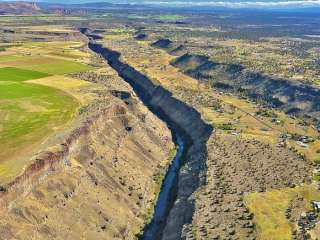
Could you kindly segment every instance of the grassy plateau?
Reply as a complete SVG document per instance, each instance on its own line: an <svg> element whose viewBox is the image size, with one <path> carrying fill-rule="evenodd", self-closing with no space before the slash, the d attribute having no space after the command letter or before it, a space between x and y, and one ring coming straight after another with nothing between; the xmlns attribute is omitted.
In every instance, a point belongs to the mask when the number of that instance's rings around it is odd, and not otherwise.
<svg viewBox="0 0 320 240"><path fill-rule="evenodd" d="M87 96L79 90L83 88L87 88L89 83L79 80L73 79L63 75L89 70L93 68L85 63L88 58L87 54L79 50L80 42L66 41L38 42L26 41L21 44L15 45L0 53L0 141L1 145L0 160L0 185L6 184L12 180L23 171L32 155L44 144L48 138L69 123L77 113L77 108L91 100L91 96Z"/></svg>

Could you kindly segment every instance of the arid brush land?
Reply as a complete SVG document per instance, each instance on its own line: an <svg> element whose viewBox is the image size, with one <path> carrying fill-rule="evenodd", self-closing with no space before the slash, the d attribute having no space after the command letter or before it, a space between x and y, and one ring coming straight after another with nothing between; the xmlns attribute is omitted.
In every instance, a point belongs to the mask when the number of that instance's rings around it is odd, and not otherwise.
<svg viewBox="0 0 320 240"><path fill-rule="evenodd" d="M16 2L0 4L0 240L89 239L200 240L265 240L320 239L320 11L310 9L291 11L209 8L188 8L100 3L67 5L59 4Z"/></svg>

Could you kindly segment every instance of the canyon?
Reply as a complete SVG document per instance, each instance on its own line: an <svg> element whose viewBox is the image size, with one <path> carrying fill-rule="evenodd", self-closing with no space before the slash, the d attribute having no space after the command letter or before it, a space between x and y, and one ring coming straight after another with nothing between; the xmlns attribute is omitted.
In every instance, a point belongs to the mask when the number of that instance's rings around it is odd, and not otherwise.
<svg viewBox="0 0 320 240"><path fill-rule="evenodd" d="M154 111L160 113L161 118L168 122L171 129L184 137L184 141L188 143L183 165L181 167L177 181L176 193L173 203L168 206L170 209L161 234L150 239L204 239L208 236L213 236L217 239L225 237L233 237L243 239L254 239L256 235L252 221L253 215L244 203L247 195L252 192L263 192L269 189L278 189L288 187L294 187L303 183L310 183L310 173L312 169L312 164L302 160L288 149L283 149L254 140L239 139L235 136L231 137L222 133L219 129L214 129L203 120L200 111L202 105L214 105L216 100L212 98L211 93L202 88L200 92L193 92L182 87L168 84L162 78L152 79L138 71L140 60L131 60L131 56L144 57L140 47L135 54L136 48L135 44L129 41L122 43L131 45L131 52L120 51L126 55L124 57L118 51L123 48L111 40L106 40L89 33L89 48L96 52L107 60L108 64L116 70L120 76L132 86L145 104ZM180 81L185 78L179 74L168 76L168 78L176 76ZM161 68L174 73L166 66ZM107 47L116 47L116 51ZM197 98L189 98L192 94ZM273 181L276 177L280 181ZM173 96L169 91L175 92ZM145 69L149 65L143 65ZM282 170L286 165L286 171Z"/></svg>
<svg viewBox="0 0 320 240"><path fill-rule="evenodd" d="M22 16L8 16L1 18L0 75L1 96L0 119L1 146L9 152L0 156L1 181L0 186L0 239L62 239L203 240L207 239L252 240L267 240L315 238L320 230L319 218L311 203L320 199L319 91L317 76L318 40L310 39L311 29L318 16L286 18L292 14L274 13L274 19L262 14L256 26L247 12L224 11L212 13L198 12L192 13L185 9L168 9L110 4L81 4L71 5L38 3L42 10L53 14ZM33 95L29 90L23 95L6 94L20 91L19 85L59 90L59 97L46 100ZM63 122L51 121L45 127L35 124L43 115L50 119L48 105L54 103L52 99L62 101L54 110L58 121L63 113L69 114ZM294 34L279 36L290 24L294 24ZM303 226L304 215L317 217L310 225ZM295 24L303 18L306 28ZM7 131L10 121L18 124ZM276 19L284 25L270 25ZM23 122L24 116L30 116L29 122Z"/></svg>
<svg viewBox="0 0 320 240"><path fill-rule="evenodd" d="M1 218L0 239L79 239L83 237L88 238L111 239L135 238L147 222L153 209L154 202L158 194L161 180L173 157L172 152L175 147L172 141L172 136L168 128L139 101L130 87L123 82L112 69L105 66L106 75L96 75L95 81L100 80L99 98L84 109L79 117L75 119L70 129L61 134L52 137L47 147L34 156L33 163L25 169L24 173L2 189L1 196Z"/></svg>
<svg viewBox="0 0 320 240"><path fill-rule="evenodd" d="M173 206L171 206L170 215L172 218L164 227L165 234L162 239L176 239L181 237L181 233L184 225L191 223L194 210L194 201L190 197L201 184L204 180L203 173L207 156L206 143L213 129L202 120L200 114L193 108L175 98L166 90L163 87L155 85L145 76L127 64L123 63L119 60L120 54L110 50L100 44L95 43L95 40L89 41L89 48L103 56L114 69L118 72L120 76L130 84L144 103L162 119L166 122L176 136L181 137L186 148L184 156L184 164L179 174L177 182L171 191L174 191L173 195L177 195ZM161 235L161 231L159 237L154 235L152 239L158 239ZM98 39L91 35L88 37ZM169 206L173 203L168 202ZM167 235L166 231L171 233Z"/></svg>

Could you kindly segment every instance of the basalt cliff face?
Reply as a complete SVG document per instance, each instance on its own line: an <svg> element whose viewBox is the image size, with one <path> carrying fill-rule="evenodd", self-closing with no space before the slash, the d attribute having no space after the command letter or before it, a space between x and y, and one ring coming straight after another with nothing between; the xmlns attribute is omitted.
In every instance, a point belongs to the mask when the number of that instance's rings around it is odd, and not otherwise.
<svg viewBox="0 0 320 240"><path fill-rule="evenodd" d="M263 103L270 106L280 108L290 114L305 114L311 116L319 121L320 117L320 106L318 103L320 100L320 89L316 86L305 82L275 78L258 72L254 72L239 64L234 64L218 63L211 60L208 56L189 53L185 51L179 51L181 54L177 54L177 50L183 49L183 45L180 45L176 48L177 43L174 43L168 39L161 39L150 45L163 49L171 55L178 55L176 59L170 63L180 69L186 74L196 79L203 81L209 81L217 88L222 90L231 91L249 96L252 99ZM171 43L166 45L158 44L164 42Z"/></svg>
<svg viewBox="0 0 320 240"><path fill-rule="evenodd" d="M120 77L110 75L101 79L107 81L105 91L98 93L102 96L99 101L87 107L86 111L69 132L53 146L37 154L32 165L28 167L22 175L6 187L6 191L2 192L0 198L0 210L1 214L0 225L0 239L134 239L149 219L157 195L159 191L161 179L171 161L171 152L174 146L170 132L166 125L147 109L137 98L128 85L123 83Z"/></svg>
<svg viewBox="0 0 320 240"><path fill-rule="evenodd" d="M274 107L280 108L291 114L296 114L298 113L307 114L315 118L320 119L320 108L318 103L320 100L320 90L318 87L308 84L296 81L292 81L281 79L276 79L262 74L249 71L240 65L232 64L226 64L214 63L207 57L199 55L195 55L185 54L172 62L172 65L181 69L187 74L197 79L207 81L212 80L217 88L223 88L226 90L231 90L244 93L253 99L262 101Z"/></svg>
<svg viewBox="0 0 320 240"><path fill-rule="evenodd" d="M142 74L129 65L120 61L120 54L105 47L101 44L93 42L89 42L89 48L104 57L108 62L118 73L123 79L131 85L136 93L151 110L157 113L157 115L167 121L172 128L176 128L175 131L180 131L179 134L183 135L191 141L200 141L210 134L212 130L211 126L207 124L201 119L201 115L195 109L183 102L173 97L171 93L159 85L154 84L148 77Z"/></svg>
<svg viewBox="0 0 320 240"><path fill-rule="evenodd" d="M122 78L129 82L146 105L169 124L174 133L183 134L185 142L189 140L189 145L185 154L185 163L180 170L176 190L176 199L170 209L162 235L162 239L231 239L235 238L244 239L255 239L256 235L253 215L245 205L245 197L250 193L295 186L311 182L312 164L302 159L289 149L264 143L257 140L243 138L225 133L220 130L213 131L202 121L199 113L203 107L214 106L216 100L210 88L203 88L197 91L182 87L184 83L191 83L190 78L182 74L176 74L165 54L149 46L136 44L135 39L128 39L121 41L111 39L97 40L91 34L90 48L103 56ZM166 84L171 80L161 74L166 70L170 77L176 77L180 84ZM195 59L188 67L197 67L205 57ZM162 88L157 84L163 84L167 89ZM155 63L160 71L154 70ZM153 61L158 57L160 61ZM173 96L168 91L173 92Z"/></svg>
<svg viewBox="0 0 320 240"><path fill-rule="evenodd" d="M174 134L181 136L187 147L184 157L184 164L180 170L176 186L173 190L176 196L173 200L161 237L163 239L179 239L186 235L182 232L191 224L195 206L194 200L192 197L193 193L200 187L205 179L204 173L207 156L207 150L206 143L212 131L212 127L203 121L200 114L195 109L183 102L173 97L172 94L162 87L155 84L147 77L136 70L127 64L121 61L119 53L111 50L98 43L93 40L89 44L89 48L98 53L107 60L110 65L117 71L120 76L130 84L143 102L158 116L166 122L172 130Z"/></svg>

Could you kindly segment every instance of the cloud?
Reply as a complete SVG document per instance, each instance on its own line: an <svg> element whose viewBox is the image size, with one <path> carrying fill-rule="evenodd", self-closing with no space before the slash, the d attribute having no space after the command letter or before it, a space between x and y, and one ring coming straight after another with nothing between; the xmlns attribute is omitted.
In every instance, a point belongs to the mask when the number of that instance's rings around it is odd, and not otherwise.
<svg viewBox="0 0 320 240"><path fill-rule="evenodd" d="M207 6L216 7L239 8L297 8L312 7L316 7L320 8L320 0L225 0L227 1L219 0L27 0L25 1L42 2L69 3L99 2L123 3L140 4L162 5L173 6ZM9 0L0 0L0 2L5 1L11 1Z"/></svg>
<svg viewBox="0 0 320 240"><path fill-rule="evenodd" d="M144 1L145 4L165 5L186 6L206 6L219 7L240 8L261 8L268 7L266 8L297 7L320 7L320 0L289 0L285 1Z"/></svg>

